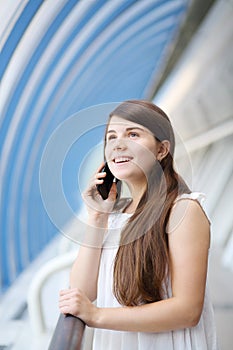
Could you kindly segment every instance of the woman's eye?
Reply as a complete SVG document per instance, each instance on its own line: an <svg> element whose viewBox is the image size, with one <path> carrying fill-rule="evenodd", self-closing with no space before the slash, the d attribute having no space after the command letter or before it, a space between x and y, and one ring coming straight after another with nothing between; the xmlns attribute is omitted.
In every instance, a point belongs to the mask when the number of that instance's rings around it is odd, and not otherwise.
<svg viewBox="0 0 233 350"><path fill-rule="evenodd" d="M139 134L135 132L131 132L130 131L129 136L133 138L139 137Z"/></svg>
<svg viewBox="0 0 233 350"><path fill-rule="evenodd" d="M109 137L108 135L107 141L108 141L112 140L116 138L116 135L110 135Z"/></svg>

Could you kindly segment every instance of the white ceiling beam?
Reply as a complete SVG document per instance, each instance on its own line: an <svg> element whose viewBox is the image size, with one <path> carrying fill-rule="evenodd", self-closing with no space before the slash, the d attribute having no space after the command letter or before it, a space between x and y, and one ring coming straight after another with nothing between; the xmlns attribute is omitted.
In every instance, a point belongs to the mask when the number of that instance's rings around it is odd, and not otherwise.
<svg viewBox="0 0 233 350"><path fill-rule="evenodd" d="M215 127L188 140L183 141L183 144L179 143L176 147L176 158L182 157L185 151L186 152L191 153L205 147L222 139L233 134L233 119L231 119Z"/></svg>

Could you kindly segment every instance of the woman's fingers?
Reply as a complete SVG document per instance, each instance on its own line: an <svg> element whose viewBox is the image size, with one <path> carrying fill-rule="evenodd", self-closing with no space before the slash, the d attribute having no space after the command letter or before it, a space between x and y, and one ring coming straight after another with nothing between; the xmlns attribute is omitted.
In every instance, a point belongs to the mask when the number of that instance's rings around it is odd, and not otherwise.
<svg viewBox="0 0 233 350"><path fill-rule="evenodd" d="M110 190L108 197L107 201L108 200L110 201L114 201L116 200L117 190L116 182L113 182L113 183Z"/></svg>
<svg viewBox="0 0 233 350"><path fill-rule="evenodd" d="M75 316L76 317L80 317L84 322L88 324L92 318L92 316L96 308L91 302L88 298L85 293L80 290L76 288L73 289L63 290L60 292L59 303L59 308L61 313L66 314L71 314Z"/></svg>
<svg viewBox="0 0 233 350"><path fill-rule="evenodd" d="M97 168L96 173L101 173L102 170L105 165L105 164L103 161L100 166Z"/></svg>
<svg viewBox="0 0 233 350"><path fill-rule="evenodd" d="M101 184L103 183L104 179L106 176L106 172L98 172L93 176L92 177L90 181L89 185L87 189L87 192L96 187L96 185Z"/></svg>
<svg viewBox="0 0 233 350"><path fill-rule="evenodd" d="M81 298L83 293L76 288L74 289L70 289L62 290L60 291L59 302L59 307L61 312L65 314L66 313L73 313L76 311L77 313L77 307L80 303Z"/></svg>
<svg viewBox="0 0 233 350"><path fill-rule="evenodd" d="M98 168L96 173L93 175L91 179L88 187L82 194L83 199L86 204L87 210L90 215L98 213L103 214L108 214L112 212L116 198L117 194L116 184L115 183L113 184L108 197L105 201L101 196L97 188L97 186L102 184L104 181L105 176L106 178L107 173L102 171L104 164L103 162L99 168Z"/></svg>
<svg viewBox="0 0 233 350"><path fill-rule="evenodd" d="M71 297L75 295L82 295L82 291L77 288L68 288L70 289L61 290L60 293L60 298L67 298Z"/></svg>
<svg viewBox="0 0 233 350"><path fill-rule="evenodd" d="M104 179L106 176L106 172L100 172L102 173L97 173L95 176L95 185L100 184L102 184L104 180Z"/></svg>

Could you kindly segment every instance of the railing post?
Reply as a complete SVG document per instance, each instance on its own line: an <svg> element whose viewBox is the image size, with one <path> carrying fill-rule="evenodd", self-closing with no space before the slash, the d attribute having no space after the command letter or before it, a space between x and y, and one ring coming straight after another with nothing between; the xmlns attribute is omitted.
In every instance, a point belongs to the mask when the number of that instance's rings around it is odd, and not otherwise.
<svg viewBox="0 0 233 350"><path fill-rule="evenodd" d="M84 334L85 325L83 321L71 315L64 316L62 313L59 318L49 346L49 350L81 350L82 348L83 332Z"/></svg>

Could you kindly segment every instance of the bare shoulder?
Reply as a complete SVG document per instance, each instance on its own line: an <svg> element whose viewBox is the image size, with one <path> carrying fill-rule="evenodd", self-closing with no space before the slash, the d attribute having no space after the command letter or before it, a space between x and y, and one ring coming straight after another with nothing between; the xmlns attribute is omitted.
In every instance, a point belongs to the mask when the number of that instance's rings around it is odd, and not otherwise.
<svg viewBox="0 0 233 350"><path fill-rule="evenodd" d="M196 231L196 234L204 232L208 232L209 234L210 224L209 220L207 217L205 212L199 202L196 200L185 198L186 199L181 199L176 202L173 207L171 211L167 227L167 233L170 234L176 232L186 231L189 232Z"/></svg>

